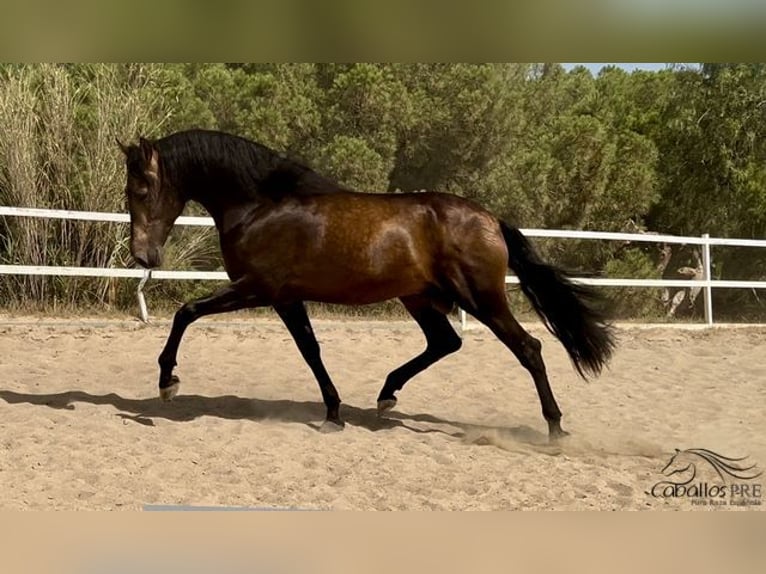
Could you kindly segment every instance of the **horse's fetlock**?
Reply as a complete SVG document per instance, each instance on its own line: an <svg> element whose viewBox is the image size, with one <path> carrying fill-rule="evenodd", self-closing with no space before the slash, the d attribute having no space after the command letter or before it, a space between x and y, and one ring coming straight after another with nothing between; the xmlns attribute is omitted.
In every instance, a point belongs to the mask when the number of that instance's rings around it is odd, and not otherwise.
<svg viewBox="0 0 766 574"><path fill-rule="evenodd" d="M158 363L162 370L171 370L178 365L176 361L175 358L168 356L164 355L160 355L158 359Z"/></svg>

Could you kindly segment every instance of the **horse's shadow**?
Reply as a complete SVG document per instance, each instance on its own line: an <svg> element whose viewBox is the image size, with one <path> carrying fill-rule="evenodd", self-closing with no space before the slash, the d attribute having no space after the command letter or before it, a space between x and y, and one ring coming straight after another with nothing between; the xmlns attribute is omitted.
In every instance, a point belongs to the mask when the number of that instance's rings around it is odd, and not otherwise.
<svg viewBox="0 0 766 574"><path fill-rule="evenodd" d="M126 421L130 421L147 426L154 426L156 418L177 422L184 422L207 416L236 420L266 421L271 420L300 424L319 430L325 413L325 407L321 402L251 398L228 395L214 397L192 394L176 396L172 402L164 402L157 398L126 398L114 393L98 395L82 391L69 391L47 394L33 394L0 389L0 398L9 404L27 404L63 410L74 410L77 403L112 406L119 411L116 415ZM462 440L469 433L488 431L498 432L521 442L543 444L547 442L547 436L525 425L514 427L496 427L472 424L440 418L427 414L409 414L398 411L390 411L383 417L379 417L376 408L362 408L344 403L341 408L342 415L349 425L361 427L374 432L396 428L400 428L417 433L439 433ZM444 425L451 428L437 428L428 425ZM413 423L425 423L413 427Z"/></svg>

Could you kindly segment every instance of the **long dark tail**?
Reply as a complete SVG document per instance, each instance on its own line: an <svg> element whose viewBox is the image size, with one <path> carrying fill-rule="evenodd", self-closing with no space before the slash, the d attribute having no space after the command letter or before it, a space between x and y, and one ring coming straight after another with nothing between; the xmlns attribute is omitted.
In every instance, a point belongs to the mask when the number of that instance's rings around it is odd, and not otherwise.
<svg viewBox="0 0 766 574"><path fill-rule="evenodd" d="M586 379L586 372L597 376L609 360L615 346L614 335L603 310L604 299L591 287L573 283L563 271L542 261L526 237L517 229L500 220L501 229L509 251L509 266L519 279L522 290L551 333L559 339L567 351L580 375Z"/></svg>

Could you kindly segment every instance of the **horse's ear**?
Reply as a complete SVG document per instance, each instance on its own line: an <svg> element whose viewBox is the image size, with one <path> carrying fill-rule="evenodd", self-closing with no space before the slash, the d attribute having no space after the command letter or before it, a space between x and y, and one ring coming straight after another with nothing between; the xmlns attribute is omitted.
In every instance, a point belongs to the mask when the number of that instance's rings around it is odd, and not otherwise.
<svg viewBox="0 0 766 574"><path fill-rule="evenodd" d="M149 162L150 161L155 150L153 144L147 139L143 137L139 137L139 144L143 154L145 161Z"/></svg>
<svg viewBox="0 0 766 574"><path fill-rule="evenodd" d="M139 143L145 163L145 172L149 177L158 178L159 169L158 160L159 155L157 150L154 146L152 142L143 137L139 137Z"/></svg>
<svg viewBox="0 0 766 574"><path fill-rule="evenodd" d="M124 145L118 138L114 138L117 144L120 148L123 153L127 156L128 154L128 146Z"/></svg>

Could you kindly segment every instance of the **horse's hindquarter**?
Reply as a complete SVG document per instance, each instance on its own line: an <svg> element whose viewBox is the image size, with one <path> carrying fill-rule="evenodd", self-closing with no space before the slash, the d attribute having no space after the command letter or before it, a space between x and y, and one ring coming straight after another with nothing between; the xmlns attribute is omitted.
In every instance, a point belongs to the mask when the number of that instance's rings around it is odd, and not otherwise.
<svg viewBox="0 0 766 574"><path fill-rule="evenodd" d="M438 283L438 266L444 254L444 222L434 207L434 197L427 194L388 195L341 193L298 198L282 202L253 223L236 245L237 264L243 266L241 272L276 300L310 300L335 303L364 304L423 292Z"/></svg>

